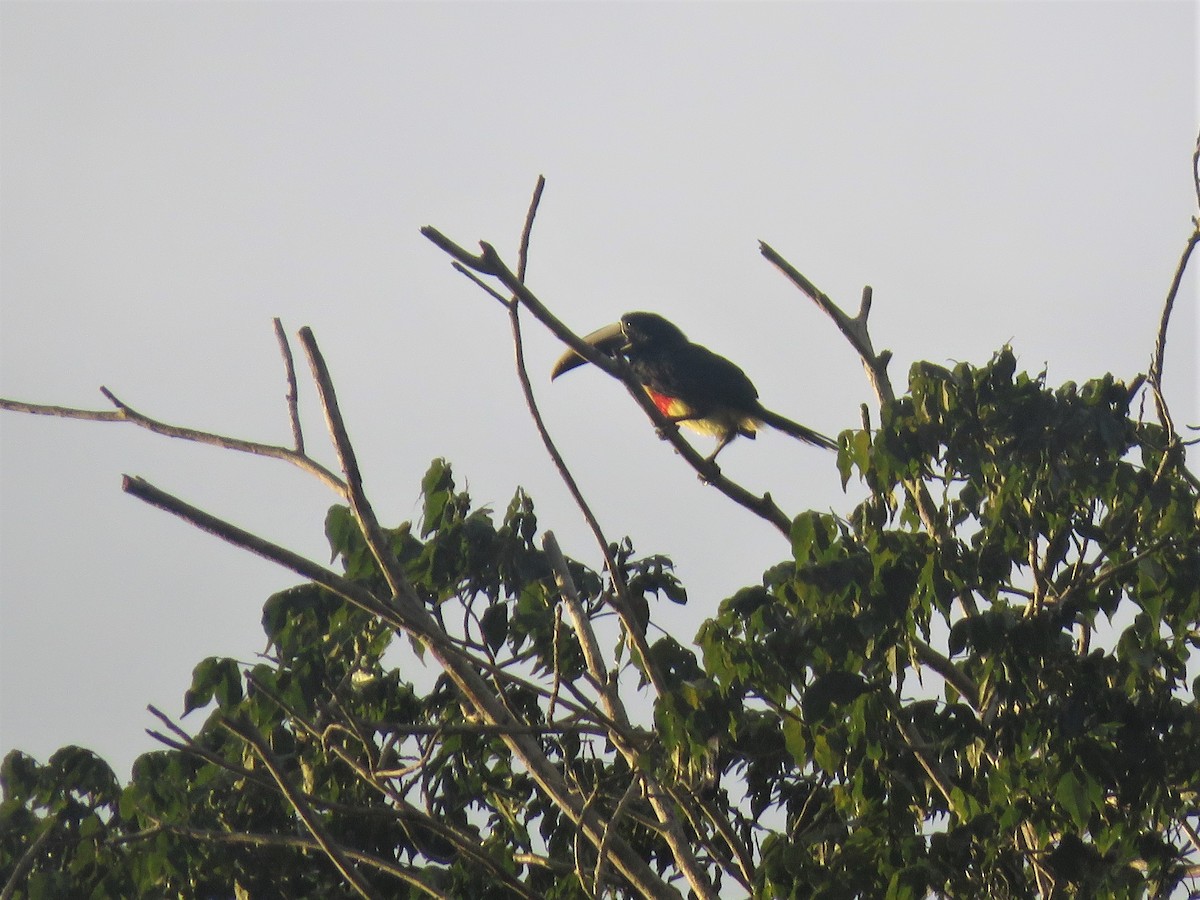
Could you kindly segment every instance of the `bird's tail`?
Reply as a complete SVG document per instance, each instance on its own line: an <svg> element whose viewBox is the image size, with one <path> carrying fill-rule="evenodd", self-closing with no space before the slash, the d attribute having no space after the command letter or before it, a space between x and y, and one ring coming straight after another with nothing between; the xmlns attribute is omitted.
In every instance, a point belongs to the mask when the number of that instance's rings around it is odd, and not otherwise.
<svg viewBox="0 0 1200 900"><path fill-rule="evenodd" d="M827 449L837 449L837 442L826 436L816 431L769 410L763 409L755 415L765 423L798 439Z"/></svg>

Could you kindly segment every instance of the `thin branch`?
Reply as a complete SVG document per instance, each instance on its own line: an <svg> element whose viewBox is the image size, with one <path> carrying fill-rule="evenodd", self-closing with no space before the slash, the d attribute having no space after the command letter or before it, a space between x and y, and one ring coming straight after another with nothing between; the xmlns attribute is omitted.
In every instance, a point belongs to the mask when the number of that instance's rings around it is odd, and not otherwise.
<svg viewBox="0 0 1200 900"><path fill-rule="evenodd" d="M468 267L487 274L496 273L498 278L513 294L513 300L509 302L510 320L514 336L518 374L531 412L552 458L558 454L540 416L524 362L519 317L519 304L523 303L541 320L540 312L558 322L527 288L524 281L530 235L545 181L540 177L526 217L520 244L518 273L511 272L490 245L483 244L484 255L489 258L490 269L485 271L473 265L467 253L460 261ZM702 898L715 897L713 890L680 826L674 810L659 798L652 779L646 778L647 790L676 863L696 895ZM634 617L633 609L618 568L597 525L595 531L607 562L619 602L613 605L622 620L633 649L641 659L644 672L661 694L664 684L650 655L643 624ZM622 733L629 729L627 714L615 694L602 684L606 711L622 728L610 736L633 769L637 769L637 751ZM662 417L637 386L623 361L611 360L629 390L654 417ZM560 327L591 354L609 360L571 333L559 322ZM589 811L586 800L579 816L585 821ZM608 843L607 829L601 836L602 843ZM456 247L452 242L444 241L448 247ZM675 429L675 439L683 443ZM559 471L567 471L564 464Z"/></svg>
<svg viewBox="0 0 1200 900"><path fill-rule="evenodd" d="M869 334L867 322L872 303L872 289L868 286L864 288L859 310L856 316L850 317L832 300L769 245L765 242L760 242L760 253L774 265L821 309L829 316L858 353L876 394L881 404L888 403L894 400L894 391L886 370L891 358L891 351L876 352Z"/></svg>
<svg viewBox="0 0 1200 900"><path fill-rule="evenodd" d="M623 622L633 648L637 654L643 670L659 695L664 691L662 677L650 655L645 636L646 622L641 621L635 614L625 581L601 527L558 448L551 437L536 401L525 364L518 303L509 303L510 322L515 352L517 373L531 418L548 454L594 537L602 555L613 584L617 602L613 604Z"/></svg>
<svg viewBox="0 0 1200 900"><path fill-rule="evenodd" d="M471 270L460 263L456 261L451 264L454 269L468 278L477 286L495 299L508 310L513 305L511 300L505 297L485 282Z"/></svg>
<svg viewBox="0 0 1200 900"><path fill-rule="evenodd" d="M1198 133L1197 139L1192 158L1192 166L1193 182L1196 195L1198 209L1200 206L1200 133Z"/></svg>
<svg viewBox="0 0 1200 900"><path fill-rule="evenodd" d="M299 816L312 836L349 885L366 900L374 900L381 897L363 877L351 865L342 848L333 841L300 790L295 787L282 769L260 733L250 723L223 720L221 724L232 733L247 743L263 762L289 803Z"/></svg>
<svg viewBox="0 0 1200 900"><path fill-rule="evenodd" d="M280 318L274 317L273 326L284 364L287 387L287 392L285 397L293 436L295 451L300 454L304 454L304 439L298 409L298 390L293 357L287 337Z"/></svg>
<svg viewBox="0 0 1200 900"><path fill-rule="evenodd" d="M1193 849L1200 854L1200 835L1195 828L1192 827L1185 817L1180 817L1179 823Z"/></svg>
<svg viewBox="0 0 1200 900"><path fill-rule="evenodd" d="M545 179L543 175L539 175L527 214L519 245L517 276L522 283L526 280L526 274L529 244L533 225L545 185Z"/></svg>
<svg viewBox="0 0 1200 900"><path fill-rule="evenodd" d="M905 723L902 717L902 711L898 703L892 702L893 719L898 732L909 750L913 754L933 785L937 788L951 811L962 821L970 819L953 798L955 787L954 782L944 770L937 759L929 755L924 748L930 746L915 723Z"/></svg>
<svg viewBox="0 0 1200 900"><path fill-rule="evenodd" d="M913 643L919 660L939 674L959 692L973 709L979 710L978 686L949 659L923 640L913 637Z"/></svg>
<svg viewBox="0 0 1200 900"><path fill-rule="evenodd" d="M285 835L245 832L214 831L167 823L161 823L153 827L121 837L116 843L127 843L152 839L160 834L173 834L194 840L220 844L231 844L291 848L309 852L321 852L322 848L314 838L301 835ZM451 896L426 883L410 869L351 848L343 847L342 851L347 859L389 875L439 900L454 900Z"/></svg>
<svg viewBox="0 0 1200 900"><path fill-rule="evenodd" d="M196 527L232 544L278 564L318 584L395 628L406 629L411 628L411 623L399 618L396 612L386 607L372 594L353 582L295 553L214 516L161 490L142 478L125 475L122 482L123 491L180 518Z"/></svg>
<svg viewBox="0 0 1200 900"><path fill-rule="evenodd" d="M567 734L606 737L610 734L610 729L573 724L568 720L561 720L556 723L549 723L545 725L521 724L490 724L474 723L467 725L451 725L445 724L435 725L372 723L377 729L402 736L422 736L439 734L452 735L500 736L508 734L543 735L563 735Z"/></svg>
<svg viewBox="0 0 1200 900"><path fill-rule="evenodd" d="M0 893L0 900L12 900L16 895L16 891L19 884L31 870L39 855L54 833L58 821L48 820L43 823L43 830L29 845L21 855L12 869L3 889Z"/></svg>
<svg viewBox="0 0 1200 900"><path fill-rule="evenodd" d="M1169 323L1175 301L1192 253L1200 239L1200 229L1196 229L1189 238L1175 271L1162 311L1151 364L1147 379L1152 389L1162 423L1169 433L1174 434L1174 427L1162 393L1162 376Z"/></svg>
<svg viewBox="0 0 1200 900"><path fill-rule="evenodd" d="M519 853L513 855L513 859L516 864L545 869L560 875L569 875L575 870L569 863L532 853Z"/></svg>
<svg viewBox="0 0 1200 900"><path fill-rule="evenodd" d="M639 774L635 771L630 773L630 782L609 819L598 851L596 863L592 876L593 891L599 896L604 896L601 885L606 857L606 850L610 833L615 833L619 822L629 805L638 794L640 783Z"/></svg>
<svg viewBox="0 0 1200 900"><path fill-rule="evenodd" d="M106 387L100 387L101 392L118 408L112 411L100 411L33 403L0 398L0 408L30 414L91 421L128 422L157 434L244 453L283 460L315 476L341 496L345 491L345 484L332 472L308 456L286 447L249 441L161 422L139 413L118 399Z"/></svg>

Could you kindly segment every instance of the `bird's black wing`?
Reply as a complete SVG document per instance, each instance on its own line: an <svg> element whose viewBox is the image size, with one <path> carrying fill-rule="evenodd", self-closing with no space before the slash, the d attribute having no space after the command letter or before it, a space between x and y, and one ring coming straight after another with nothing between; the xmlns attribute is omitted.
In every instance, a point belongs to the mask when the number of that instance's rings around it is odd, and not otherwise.
<svg viewBox="0 0 1200 900"><path fill-rule="evenodd" d="M700 345L689 343L660 349L647 355L633 354L630 358L631 367L641 382L655 392L678 399L703 415L717 408L724 408L751 416L759 407L757 390L743 370L732 362Z"/></svg>

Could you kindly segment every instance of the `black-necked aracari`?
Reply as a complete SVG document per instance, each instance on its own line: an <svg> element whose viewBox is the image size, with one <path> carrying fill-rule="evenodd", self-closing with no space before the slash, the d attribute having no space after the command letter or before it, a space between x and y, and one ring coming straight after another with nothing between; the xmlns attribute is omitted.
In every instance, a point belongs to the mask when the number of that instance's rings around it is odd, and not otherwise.
<svg viewBox="0 0 1200 900"><path fill-rule="evenodd" d="M755 386L739 366L703 346L690 342L679 328L661 316L647 312L629 312L615 323L588 334L583 340L607 354L622 356L659 411L670 421L718 438L718 446L707 459L711 462L722 449L739 434L754 439L756 430L765 423L798 439L821 447L836 449L836 441L762 406ZM551 372L551 380L587 361L572 349L558 358Z"/></svg>

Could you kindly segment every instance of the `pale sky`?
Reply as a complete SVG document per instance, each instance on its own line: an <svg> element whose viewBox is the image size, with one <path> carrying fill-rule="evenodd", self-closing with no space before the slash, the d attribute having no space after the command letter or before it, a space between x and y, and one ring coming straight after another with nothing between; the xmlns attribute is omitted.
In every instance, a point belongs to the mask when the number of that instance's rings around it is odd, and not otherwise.
<svg viewBox="0 0 1200 900"><path fill-rule="evenodd" d="M1197 127L1196 6L1191 3L482 3L0 4L0 396L102 410L101 384L138 410L172 422L280 444L290 440L271 316L313 328L333 373L377 510L392 525L418 514L419 479L433 456L447 456L476 501L502 510L522 484L568 553L595 566L600 562L523 409L503 310L459 275L417 229L430 223L467 246L486 238L511 259L536 176L548 181L533 240L528 282L545 303L582 332L636 308L657 310L749 372L767 406L830 434L856 425L869 392L857 361L832 326L756 252L762 238L849 309L867 282L874 287L873 340L896 355L890 371L899 389L913 360L984 362L1007 340L1030 372L1048 367L1050 383L1146 370L1164 297L1196 209L1189 167ZM263 600L298 579L121 494L120 474L132 474L324 563L326 490L285 465L154 437L131 426L0 416L0 754L15 746L43 759L68 742L95 748L125 777L135 755L153 748L147 702L177 714L194 665L210 654L255 661ZM696 480L617 385L585 369L551 385L545 378L561 347L530 321L526 349L545 416L611 539L630 534L640 552L672 555L692 596L688 608L656 608L655 619L685 641L725 597L789 554L777 533ZM725 474L775 498L785 510L849 510L860 494L841 492L833 456L775 433L724 451ZM1165 380L1178 422L1198 424L1195 278L1178 300ZM310 449L331 463L308 381L301 381Z"/></svg>

